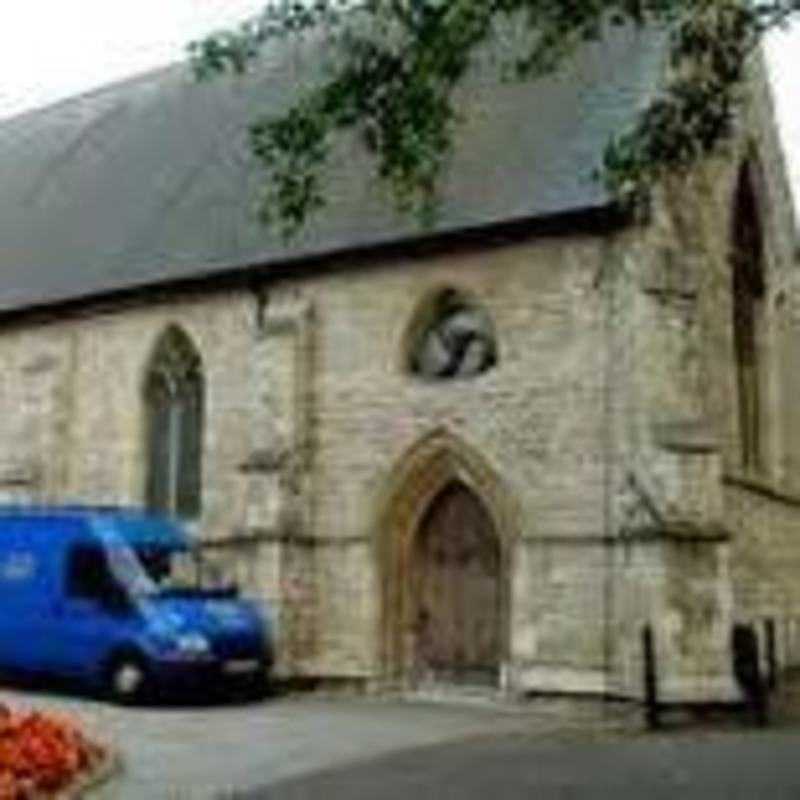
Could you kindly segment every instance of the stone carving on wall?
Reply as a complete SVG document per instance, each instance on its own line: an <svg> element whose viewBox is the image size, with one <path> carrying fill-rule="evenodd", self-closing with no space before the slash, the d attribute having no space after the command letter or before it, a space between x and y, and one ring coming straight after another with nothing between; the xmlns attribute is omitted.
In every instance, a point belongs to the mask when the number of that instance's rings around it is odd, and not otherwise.
<svg viewBox="0 0 800 800"><path fill-rule="evenodd" d="M620 530L623 537L645 530L665 529L666 524L665 517L661 510L654 487L643 476L640 470L629 468L625 475L624 484L619 494Z"/></svg>
<svg viewBox="0 0 800 800"><path fill-rule="evenodd" d="M681 435L677 442L669 441L676 450L665 449L651 453L647 464L640 459L626 470L623 484L617 496L621 536L663 534L696 538L716 538L727 535L723 522L722 497L720 490L721 462L706 426L699 424L675 423L662 426L661 431ZM695 438L688 437L686 433L695 433Z"/></svg>
<svg viewBox="0 0 800 800"><path fill-rule="evenodd" d="M411 372L427 379L459 378L476 376L492 368L497 362L496 343L492 322L485 310L465 300L456 291L448 290L439 295L418 326L417 334L412 337L409 361Z"/></svg>

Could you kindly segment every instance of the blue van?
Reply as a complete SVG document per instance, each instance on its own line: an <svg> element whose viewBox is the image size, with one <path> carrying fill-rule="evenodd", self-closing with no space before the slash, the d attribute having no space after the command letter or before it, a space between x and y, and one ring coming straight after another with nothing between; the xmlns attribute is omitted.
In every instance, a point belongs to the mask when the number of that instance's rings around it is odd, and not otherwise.
<svg viewBox="0 0 800 800"><path fill-rule="evenodd" d="M255 691L264 690L273 661L273 641L270 617L265 606L239 598L235 587L205 587L201 559L183 528L172 520L128 509L63 507L59 508L0 508L0 671L34 673L86 680L117 702L132 702L150 696L163 689L244 684Z"/></svg>

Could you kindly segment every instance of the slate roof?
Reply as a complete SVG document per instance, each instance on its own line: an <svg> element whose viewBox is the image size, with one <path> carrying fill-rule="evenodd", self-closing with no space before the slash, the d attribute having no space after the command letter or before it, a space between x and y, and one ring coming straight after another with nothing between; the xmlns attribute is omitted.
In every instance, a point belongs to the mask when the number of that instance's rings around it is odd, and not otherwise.
<svg viewBox="0 0 800 800"><path fill-rule="evenodd" d="M394 212L391 199L373 177L373 165L354 144L341 146L329 178L334 201L289 248L257 221L254 210L260 175L246 148L246 128L257 110L281 111L315 70L313 49L308 44L277 47L254 75L197 85L186 65L176 65L0 123L0 313L179 280L199 278L249 266L260 269L334 251L399 242L421 234L416 222ZM615 28L603 42L585 45L571 66L552 78L522 85L498 85L496 79L474 80L464 92L461 107L466 116L446 185L438 233L603 207L609 200L592 177L610 133L625 128L658 87L664 59L664 38L651 32Z"/></svg>

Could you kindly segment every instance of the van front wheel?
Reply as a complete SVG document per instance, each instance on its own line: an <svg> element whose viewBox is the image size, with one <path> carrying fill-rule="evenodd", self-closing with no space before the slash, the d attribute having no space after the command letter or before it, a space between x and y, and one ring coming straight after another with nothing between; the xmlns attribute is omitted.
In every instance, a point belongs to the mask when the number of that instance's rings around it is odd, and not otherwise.
<svg viewBox="0 0 800 800"><path fill-rule="evenodd" d="M137 654L132 653L120 654L112 659L106 673L105 688L109 699L119 704L130 704L142 701L148 696L150 688L150 674L145 660Z"/></svg>

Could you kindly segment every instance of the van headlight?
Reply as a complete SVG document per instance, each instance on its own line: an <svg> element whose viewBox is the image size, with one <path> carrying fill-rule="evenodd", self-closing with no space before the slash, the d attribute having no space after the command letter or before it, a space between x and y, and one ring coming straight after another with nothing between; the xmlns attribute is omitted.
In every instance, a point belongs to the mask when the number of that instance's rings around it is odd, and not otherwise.
<svg viewBox="0 0 800 800"><path fill-rule="evenodd" d="M201 634L197 633L180 634L175 641L175 651L182 656L191 658L194 657L204 657L209 655L211 650L210 644L207 638Z"/></svg>

